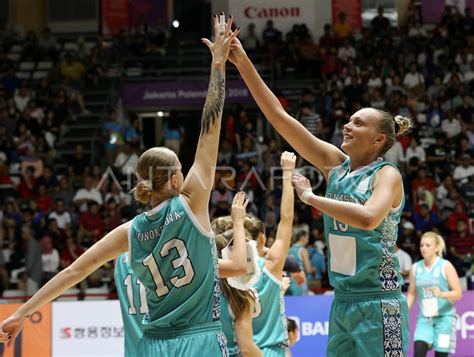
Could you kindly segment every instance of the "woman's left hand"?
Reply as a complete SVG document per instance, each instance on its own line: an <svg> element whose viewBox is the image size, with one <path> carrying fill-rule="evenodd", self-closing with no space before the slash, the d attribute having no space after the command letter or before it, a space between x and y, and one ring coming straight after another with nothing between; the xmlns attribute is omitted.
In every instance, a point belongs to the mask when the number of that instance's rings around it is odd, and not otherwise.
<svg viewBox="0 0 474 357"><path fill-rule="evenodd" d="M294 173L292 177L292 184L297 193L298 196L301 200L301 196L303 192L309 189L310 190L312 189L311 186L309 179L298 173Z"/></svg>

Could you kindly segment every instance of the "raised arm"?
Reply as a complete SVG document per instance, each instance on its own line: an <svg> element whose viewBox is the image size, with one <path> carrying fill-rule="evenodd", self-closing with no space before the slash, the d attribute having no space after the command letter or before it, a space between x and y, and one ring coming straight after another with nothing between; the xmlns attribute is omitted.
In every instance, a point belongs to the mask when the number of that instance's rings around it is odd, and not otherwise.
<svg viewBox="0 0 474 357"><path fill-rule="evenodd" d="M0 323L0 342L6 342L2 337L4 333L11 335L9 344L12 342L20 331L27 317L44 305L50 302L60 295L64 291L80 282L104 264L109 261L115 258L128 249L128 244L127 233L129 222L116 228L95 244L82 255L71 265L59 273L39 290L38 292L25 303L19 307L17 311L7 319Z"/></svg>
<svg viewBox="0 0 474 357"><path fill-rule="evenodd" d="M245 198L245 192L239 192L235 195L232 206L233 236L233 247L230 259L219 259L219 269L220 277L224 278L242 275L246 273L246 267L247 255L245 237L244 223L246 215L246 208L248 204L248 199Z"/></svg>
<svg viewBox="0 0 474 357"><path fill-rule="evenodd" d="M294 168L295 168L296 158L295 154L290 152L284 152L281 157L281 164L283 172L283 189L280 208L280 221L277 230L275 241L266 256L265 266L272 274L276 279L281 280L282 278L283 269L290 245L292 236L292 230L294 215L294 192L291 183L291 178Z"/></svg>
<svg viewBox="0 0 474 357"><path fill-rule="evenodd" d="M402 180L401 176L397 170L389 166L384 166L376 175L370 198L362 205L356 203L339 201L338 200L317 196L312 193L310 181L300 174L294 174L292 182L300 198L303 202L312 206L332 217L333 219L353 227L363 229L370 230L379 226L382 221L387 215L391 209L399 205L403 196L402 187Z"/></svg>
<svg viewBox="0 0 474 357"><path fill-rule="evenodd" d="M225 32L219 32L219 23L216 15L214 15L214 20L215 42L213 43L206 39L201 40L209 47L212 54L212 59L210 79L208 92L201 119L201 131L196 151L195 160L185 180L182 193L186 199L191 209L205 229L210 230L209 216L208 209L210 195L214 183L215 169L217 158L222 116L225 94L225 65L230 49L230 44L233 38L239 33L239 28L236 32L231 32L232 18L230 18L225 26Z"/></svg>
<svg viewBox="0 0 474 357"><path fill-rule="evenodd" d="M239 40L234 39L229 60L234 63L261 110L277 132L283 136L297 152L321 171L326 178L330 169L341 164L345 160L346 156L343 152L333 145L325 142L315 137L299 122L285 111L277 98L268 87L262 79L246 54Z"/></svg>

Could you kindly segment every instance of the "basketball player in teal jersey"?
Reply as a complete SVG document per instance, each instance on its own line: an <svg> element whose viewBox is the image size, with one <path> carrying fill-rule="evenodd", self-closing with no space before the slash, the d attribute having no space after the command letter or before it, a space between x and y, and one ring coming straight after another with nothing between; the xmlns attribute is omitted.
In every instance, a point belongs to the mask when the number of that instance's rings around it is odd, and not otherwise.
<svg viewBox="0 0 474 357"><path fill-rule="evenodd" d="M423 259L414 264L410 276L410 283L407 298L409 309L413 306L418 295L419 303L419 314L417 320L414 338L415 352L414 357L425 357L429 349L434 348L436 357L442 357L455 352L456 336L456 321L455 308L453 302L462 298L462 291L457 273L453 265L441 257L445 250L445 244L443 238L434 232L427 232L421 237L420 250Z"/></svg>
<svg viewBox="0 0 474 357"><path fill-rule="evenodd" d="M117 293L119 299L123 324L125 333L124 346L125 357L132 357L137 356L137 349L139 342L143 335L143 329L142 324L143 318L148 312L148 306L146 298L146 290L143 284L138 280L131 267L129 262L128 251L118 257L115 264L115 271L114 276Z"/></svg>
<svg viewBox="0 0 474 357"><path fill-rule="evenodd" d="M295 235L295 243L290 247L289 251L288 256L296 260L299 266L307 275L315 273L315 269L311 265L308 252L306 246L309 240L308 234L306 231L302 231ZM308 285L306 279L302 284L298 284L297 282L292 279L290 283L289 291L290 295L295 296L308 295Z"/></svg>
<svg viewBox="0 0 474 357"><path fill-rule="evenodd" d="M262 273L260 278L252 288L256 299L254 317L252 322L255 343L262 351L265 357L286 357L288 342L283 285L282 286L283 271L291 240L294 209L294 192L291 186L291 176L295 168L296 156L292 153L286 152L282 154L281 165L283 172L283 189L280 207L280 220L277 230L274 245L266 252L265 257L260 257L258 263ZM257 243L258 254L264 254L263 246L265 245L265 226L258 218L253 218L245 222L245 227Z"/></svg>
<svg viewBox="0 0 474 357"><path fill-rule="evenodd" d="M404 202L402 178L397 167L379 158L390 149L396 139L410 128L411 122L407 117L393 116L383 111L371 108L362 109L353 114L344 128L342 150L313 136L302 124L286 113L279 101L263 81L248 57L238 39L234 39L229 60L234 63L263 113L273 126L299 154L321 171L327 182L326 197L318 197L312 193L309 181L300 175L294 175L293 183L303 201L324 212L325 232L328 250L328 272L331 284L335 290L335 299L331 309L327 350L327 356L400 356L407 353L408 341L408 321L406 300L401 293L402 278L398 273L398 261L393 251L397 236L397 228Z"/></svg>
<svg viewBox="0 0 474 357"><path fill-rule="evenodd" d="M130 265L128 251L117 258L115 266L115 282L120 305L125 334L124 346L125 356L130 357L138 356L137 348L139 342L143 335L143 318L148 312L148 304L146 298L146 290L143 284L137 278ZM239 193L235 195L232 206L232 221L235 227L241 227L241 231L244 232L243 224L246 216L245 211L248 201L242 201L243 193ZM229 272L235 272L235 261L219 258L219 273L224 276L229 276ZM244 245L244 239L236 235L241 232L235 230L234 239L234 249L241 250ZM241 269L243 274L245 269ZM247 333L248 329L244 332Z"/></svg>
<svg viewBox="0 0 474 357"><path fill-rule="evenodd" d="M208 204L214 178L225 90L224 71L231 41L240 32L231 30L231 19L222 27L214 17L215 42L204 39L212 54L211 76L208 94L202 116L201 132L194 163L185 181L179 161L173 152L164 148L153 148L142 154L137 165L137 173L143 179L137 184L135 195L138 200L151 203L154 208L138 216L130 222L120 226L108 234L77 260L73 265L61 272L11 316L0 324L0 341L13 340L20 330L26 317L43 305L57 297L66 289L76 284L106 262L129 250L131 265L137 277L147 289L147 300L150 313L144 327L144 336L141 340L138 349L138 355L201 356L204 350L207 356L228 355L219 319L219 286L214 238L210 228ZM235 268L240 273L245 265L245 253L241 253L239 263Z"/></svg>

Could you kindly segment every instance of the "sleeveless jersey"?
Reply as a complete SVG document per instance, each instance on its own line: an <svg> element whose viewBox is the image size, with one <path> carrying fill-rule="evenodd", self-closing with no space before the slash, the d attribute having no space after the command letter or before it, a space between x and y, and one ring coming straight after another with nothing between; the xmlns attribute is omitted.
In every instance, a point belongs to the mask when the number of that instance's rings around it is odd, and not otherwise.
<svg viewBox="0 0 474 357"><path fill-rule="evenodd" d="M148 312L148 307L146 299L146 292L145 288L137 278L133 272L128 260L128 251L117 258L115 266L115 282L120 304L125 336L125 356L134 357L138 355L137 350L138 344L143 334L142 325L143 318Z"/></svg>
<svg viewBox="0 0 474 357"><path fill-rule="evenodd" d="M255 304L255 309L252 324L255 344L261 349L272 346L279 346L284 347L288 346L287 322L285 311L285 306L281 282L276 279L265 267L265 259L259 258L258 264L262 272L261 276L252 289L256 299Z"/></svg>
<svg viewBox="0 0 474 357"><path fill-rule="evenodd" d="M430 317L446 315L453 315L455 312L454 306L449 300L435 296L429 288L437 286L442 291L449 291L448 281L445 275L444 268L447 261L439 256L431 268L432 269L427 269L424 263L424 259L419 261L413 265L413 271L419 303L419 311L426 317Z"/></svg>
<svg viewBox="0 0 474 357"><path fill-rule="evenodd" d="M235 333L235 325L234 316L229 303L225 295L221 293L220 297L221 313L221 317L222 329L226 337L227 341L227 346L230 356L236 356L240 355L240 350L237 341Z"/></svg>
<svg viewBox="0 0 474 357"><path fill-rule="evenodd" d="M143 320L144 332L157 333L168 327L175 328L188 328L196 325L217 322L220 318L220 307L219 303L220 287L218 272L218 260L213 232L206 232L198 222L184 198L180 195L163 202L152 210L136 216L132 221L129 234L129 248L131 265L137 277L146 287L149 313Z"/></svg>
<svg viewBox="0 0 474 357"><path fill-rule="evenodd" d="M301 244L296 243L291 246L289 250L288 255L294 258L298 264L301 270L305 272L303 260L301 255L301 251L303 247ZM303 284L299 286L292 278L290 281L289 294L296 296L307 295L308 291L307 280L305 280Z"/></svg>
<svg viewBox="0 0 474 357"><path fill-rule="evenodd" d="M328 273L330 282L337 292L346 293L386 292L399 291L402 284L402 278L399 272L399 263L393 248L397 238L397 228L403 208L404 202L404 196L399 207L391 210L375 230L365 230L349 226L325 214L324 218L325 236L328 249ZM368 200L372 193L372 185L375 174L385 165L396 166L380 158L368 165L350 172L351 159L349 158L340 165L330 171L325 197L341 201L350 202L362 205Z"/></svg>

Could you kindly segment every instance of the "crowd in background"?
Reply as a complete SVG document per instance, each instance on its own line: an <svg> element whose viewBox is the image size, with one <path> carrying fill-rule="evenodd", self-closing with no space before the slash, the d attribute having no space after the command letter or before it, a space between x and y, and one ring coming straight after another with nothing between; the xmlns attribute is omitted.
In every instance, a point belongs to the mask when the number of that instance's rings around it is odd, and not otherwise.
<svg viewBox="0 0 474 357"><path fill-rule="evenodd" d="M398 165L403 175L406 201L397 244L403 274L410 270L411 262L419 259L419 238L427 230L438 230L446 240L448 248L447 256L461 276L470 275L474 245L474 123L472 94L474 85L474 21L468 8L463 15L447 6L440 23L433 26L424 25L419 12L410 6L407 21L401 26L393 27L380 9L370 26L356 34L342 12L333 26L326 24L321 38L315 38L305 25L296 24L290 32L283 34L269 21L262 34L256 34L253 24L243 31L242 42L251 55L260 55L263 64L272 68L277 79L314 78L314 85L303 89L298 102L289 102L278 88L274 88L283 106L317 137L339 146L342 142L342 127L354 111L368 106L411 117L416 126L409 136L400 139L384 158ZM105 49L102 37L88 49L80 39L74 52L58 50L58 42L47 28L38 39L32 31L22 38L6 30L0 32L0 250L0 292L6 289L19 289L31 294L61 269L69 265L91 245L109 231L130 218L140 209L133 201L129 193L138 156L144 148L142 123L136 114L125 114L120 106L110 109L101 127L103 160L94 163L79 143L70 157L57 157L68 123L89 112L81 92L86 86L97 85L106 74L107 64L116 56L152 54L164 55L169 34L160 24L147 25L141 17L133 29L121 31L114 39L111 49ZM281 183L278 169L281 152L288 147L256 110L237 105L226 109L221 138L215 189L212 194L210 210L212 218L229 214L235 189L245 189L251 200L248 211L264 220L267 232L267 246L272 244L280 213ZM306 245L309 259L305 269L312 288L328 287L325 271L325 249L322 213L296 200L293 235L300 244ZM169 118L163 126L163 144L178 153L191 132L184 123ZM34 81L17 78L17 62L49 60L55 63L47 78ZM311 179L317 193L324 194L325 186L321 174L300 158L297 164ZM103 285L106 292L111 291L110 266L87 281L90 288ZM19 42L23 49L15 62L6 55ZM55 169L57 162L67 163L67 170L60 172Z"/></svg>

